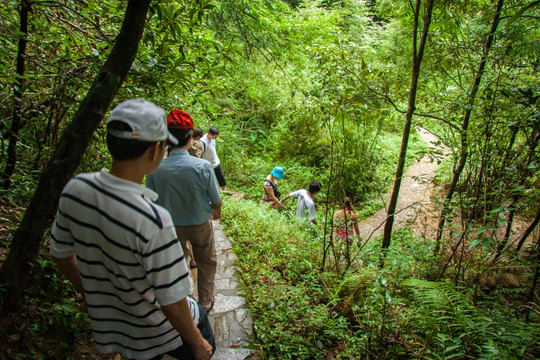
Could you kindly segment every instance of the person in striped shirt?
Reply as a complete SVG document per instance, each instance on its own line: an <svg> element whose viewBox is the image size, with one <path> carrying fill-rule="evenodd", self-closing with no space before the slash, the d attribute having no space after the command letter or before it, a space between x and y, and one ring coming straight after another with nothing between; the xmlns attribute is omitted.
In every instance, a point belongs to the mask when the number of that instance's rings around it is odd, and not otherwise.
<svg viewBox="0 0 540 360"><path fill-rule="evenodd" d="M144 99L131 99L120 103L111 113L107 123L107 145L113 159L110 170L104 169L100 172L80 174L69 181L62 192L56 217L51 233L50 251L60 270L85 297L97 349L103 353L119 353L126 359L159 359L165 354L181 359L210 359L215 349L215 342L206 311L188 296L192 291L185 259L168 210L154 203L158 196L155 192L141 185L144 177L154 172L164 156L167 140L174 145L178 140L167 131L166 115L163 109Z"/></svg>

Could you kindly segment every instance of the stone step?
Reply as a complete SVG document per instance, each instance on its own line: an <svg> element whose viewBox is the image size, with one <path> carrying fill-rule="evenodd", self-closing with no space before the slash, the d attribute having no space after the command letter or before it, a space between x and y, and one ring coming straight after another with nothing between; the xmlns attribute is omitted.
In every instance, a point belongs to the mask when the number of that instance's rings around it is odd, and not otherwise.
<svg viewBox="0 0 540 360"><path fill-rule="evenodd" d="M212 221L215 235L215 242L218 264L216 276L215 303L209 315L216 340L217 349L212 359L217 360L245 360L256 352L249 348L253 334L253 324L251 311L245 308L246 303L241 285L237 279L235 262L239 259L232 251L232 245L223 230L221 224L217 221Z"/></svg>

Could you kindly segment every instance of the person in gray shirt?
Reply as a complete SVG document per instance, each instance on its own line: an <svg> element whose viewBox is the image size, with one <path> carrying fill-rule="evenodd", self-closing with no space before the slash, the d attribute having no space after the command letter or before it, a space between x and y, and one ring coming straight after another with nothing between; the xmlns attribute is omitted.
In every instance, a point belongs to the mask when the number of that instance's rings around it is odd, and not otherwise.
<svg viewBox="0 0 540 360"><path fill-rule="evenodd" d="M197 277L198 300L201 306L207 310L212 309L214 302L214 285L217 263L213 229L210 220L220 220L222 202L218 183L212 166L208 161L191 156L187 150L191 146L193 130L193 122L188 113L178 109L174 109L168 114L167 125L168 129L178 140L178 145L172 146L168 156L153 174L147 177L146 186L158 193L157 203L169 210L179 239L185 250L189 240L198 269Z"/></svg>

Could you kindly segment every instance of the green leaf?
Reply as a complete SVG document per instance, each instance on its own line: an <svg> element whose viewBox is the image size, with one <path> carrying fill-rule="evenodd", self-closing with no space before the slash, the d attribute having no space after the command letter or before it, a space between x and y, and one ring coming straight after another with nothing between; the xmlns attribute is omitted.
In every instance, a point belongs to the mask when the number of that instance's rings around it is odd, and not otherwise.
<svg viewBox="0 0 540 360"><path fill-rule="evenodd" d="M510 25L516 21L528 10L540 4L540 0L536 1L535 1L522 8L509 20L508 25Z"/></svg>
<svg viewBox="0 0 540 360"><path fill-rule="evenodd" d="M483 242L481 239L475 239L472 241L471 242L469 246L469 250L470 249L474 247Z"/></svg>

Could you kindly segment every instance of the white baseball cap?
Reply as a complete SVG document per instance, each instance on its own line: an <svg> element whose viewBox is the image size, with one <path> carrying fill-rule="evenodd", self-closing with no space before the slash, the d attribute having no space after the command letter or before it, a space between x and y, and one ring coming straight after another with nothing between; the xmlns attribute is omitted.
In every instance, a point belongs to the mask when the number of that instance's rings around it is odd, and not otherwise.
<svg viewBox="0 0 540 360"><path fill-rule="evenodd" d="M118 138L139 140L144 141L162 141L168 139L174 145L178 144L178 140L167 130L167 116L164 110L153 103L142 98L124 100L113 109L107 121L107 124L113 121L120 121L130 126L133 131L124 131L113 129L108 130L109 134Z"/></svg>

